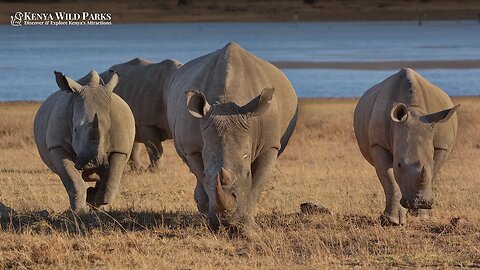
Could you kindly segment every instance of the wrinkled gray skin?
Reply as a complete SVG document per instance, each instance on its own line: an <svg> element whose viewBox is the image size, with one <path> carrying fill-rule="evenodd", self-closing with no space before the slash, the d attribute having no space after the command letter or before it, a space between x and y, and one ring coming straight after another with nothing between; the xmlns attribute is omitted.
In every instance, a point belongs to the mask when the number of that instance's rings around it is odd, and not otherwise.
<svg viewBox="0 0 480 270"><path fill-rule="evenodd" d="M222 49L190 61L179 69L172 80L168 95L168 105L167 109L168 121L173 134L175 146L178 153L187 164L197 179L194 197L200 212L205 214L208 218L211 229L217 230L221 224L217 214L222 214L226 222L247 233L254 225L254 208L267 179L271 174L277 158L283 151L294 129L297 116L297 97L291 84L284 74L271 64L254 56L236 44L230 43Z"/></svg>
<svg viewBox="0 0 480 270"><path fill-rule="evenodd" d="M42 105L36 115L34 122L34 135L38 150L42 159L49 168L60 176L69 197L71 209L78 213L83 213L87 211L87 202L96 207L111 203L118 191L121 177L126 163L130 155L134 140L135 129L133 115L127 104L118 96L112 92L118 81L117 73L112 73L111 78L105 86L100 83L100 76L93 70L89 75L90 81L84 85L80 84L58 72L55 72L56 80L60 90L51 95ZM85 181L97 181L95 188L91 187L87 190Z"/></svg>
<svg viewBox="0 0 480 270"><path fill-rule="evenodd" d="M121 77L121 79L113 91L122 98L130 107L135 118L136 133L135 138L135 143L132 151L131 158L133 167L138 169L142 167L140 160L141 143L144 143L148 152L150 161L149 169L157 169L160 165L160 160L163 154L163 149L162 142L168 139L173 139L167 122L166 103L164 96L165 89L168 88L170 80L175 72L179 69L181 65L178 61L169 59L163 61L159 63L152 63L145 59L135 58L128 62L112 66L106 71L99 75L105 82L110 76L110 70L115 70ZM88 75L77 81L81 84L87 83L90 79Z"/></svg>
<svg viewBox="0 0 480 270"><path fill-rule="evenodd" d="M354 124L355 134L362 154L375 168L385 193L386 206L380 222L385 225L406 224L406 209L416 209L424 216L428 216L433 203L433 194L432 190L434 177L451 152L457 133L457 117L455 113L458 106L454 106L448 95L442 90L429 82L412 69L405 68L378 84L369 89L360 99L354 112Z"/></svg>

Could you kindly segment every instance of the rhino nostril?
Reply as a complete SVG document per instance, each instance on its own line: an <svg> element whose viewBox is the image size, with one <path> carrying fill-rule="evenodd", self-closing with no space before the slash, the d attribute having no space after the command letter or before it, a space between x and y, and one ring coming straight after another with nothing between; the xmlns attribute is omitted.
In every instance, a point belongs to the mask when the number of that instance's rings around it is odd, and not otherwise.
<svg viewBox="0 0 480 270"><path fill-rule="evenodd" d="M401 163L398 163L397 166L399 168L401 168Z"/></svg>

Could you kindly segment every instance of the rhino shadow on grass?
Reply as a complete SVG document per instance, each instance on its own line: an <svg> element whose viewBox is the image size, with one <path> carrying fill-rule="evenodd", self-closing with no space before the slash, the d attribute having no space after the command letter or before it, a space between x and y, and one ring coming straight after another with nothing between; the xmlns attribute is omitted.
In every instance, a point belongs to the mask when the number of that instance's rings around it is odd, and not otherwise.
<svg viewBox="0 0 480 270"><path fill-rule="evenodd" d="M201 216L194 212L170 211L129 211L131 210L105 212L101 211L96 211L91 213L78 215L74 213L70 210L66 212L57 214L49 214L47 210L16 213L14 210L7 212L2 211L0 215L0 230L21 233L27 231L31 231L42 234L65 233L75 235L82 234L86 234L95 230L108 231L120 231L124 232L145 231L157 229L175 230L194 229L207 228L205 221Z"/></svg>
<svg viewBox="0 0 480 270"><path fill-rule="evenodd" d="M0 230L14 233L32 232L40 234L66 233L73 236L82 235L95 231L110 232L116 231L125 232L145 231L158 232L161 237L171 238L178 236L178 231L195 230L209 234L208 221L200 214L196 212L176 211L137 211L125 210L105 212L99 211L87 214L77 215L70 211L57 214L49 214L46 210L17 213L11 208L0 203L0 208L9 210L0 212ZM300 212L288 213L278 213L274 211L270 213L262 213L257 216L259 226L265 230L296 231L303 228L312 228L322 230L338 227L340 223L342 227L354 227L365 228L379 226L374 217L348 214L337 215L323 214L305 214ZM226 236L233 237L239 236L238 231L233 227L223 229Z"/></svg>
<svg viewBox="0 0 480 270"><path fill-rule="evenodd" d="M17 213L11 208L0 202L0 231L18 233L32 232L36 234L47 234L63 233L75 237L79 235L87 235L95 231L106 232L121 232L125 233L132 232L150 231L160 238L181 238L184 232L191 230L209 235L208 223L205 218L196 212L176 211L138 211L126 210L106 212L98 212L80 215L72 215L71 211L60 214L49 214L46 210ZM294 233L304 230L315 230L319 233L337 231L348 231L354 228L365 230L370 230L380 226L377 217L350 213L340 214L306 214L301 212L287 213L280 213L273 211L269 213L264 213L257 215L257 224L265 231L270 230L281 231L285 233ZM443 234L455 235L478 231L478 227L472 223L468 223L461 226L437 221L427 225L421 222L414 222L409 227L416 231L420 231L436 235ZM223 230L225 236L230 238L239 236L238 232L233 228ZM330 241L326 237L324 241ZM267 233L264 237L269 237Z"/></svg>

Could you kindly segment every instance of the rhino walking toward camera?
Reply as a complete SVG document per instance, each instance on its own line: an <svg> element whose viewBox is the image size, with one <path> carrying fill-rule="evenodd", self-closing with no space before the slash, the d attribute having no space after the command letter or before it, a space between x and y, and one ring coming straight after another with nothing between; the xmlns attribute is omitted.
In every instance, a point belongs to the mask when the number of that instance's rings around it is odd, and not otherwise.
<svg viewBox="0 0 480 270"><path fill-rule="evenodd" d="M457 117L455 113L458 106L454 106L448 95L442 90L428 81L413 70L405 68L369 89L360 99L356 107L354 115L354 128L358 144L362 154L368 162L374 166L384 190L386 199L386 206L380 222L385 225L400 224L406 223L406 209L431 209L433 201L433 195L432 188L434 177L451 152L457 133ZM419 210L428 215L429 210Z"/></svg>
<svg viewBox="0 0 480 270"><path fill-rule="evenodd" d="M136 58L125 63L114 65L108 70L99 75L103 80L107 80L110 75L110 70L115 70L122 77L115 89L114 92L122 98L130 107L135 118L136 133L134 146L131 155L131 159L135 168L141 168L140 155L141 143L145 144L149 156L151 169L157 169L160 165L160 160L163 153L163 149L162 142L168 139L173 139L167 121L165 90L168 88L170 80L175 72L180 68L181 64L175 60L168 59L158 63L153 63L144 59ZM78 81L80 83L88 83L89 79L88 75Z"/></svg>
<svg viewBox="0 0 480 270"><path fill-rule="evenodd" d="M220 223L217 214L223 213L226 221L240 229L249 230L254 224L253 213L255 205L266 181L271 174L277 158L285 148L295 126L297 115L297 97L291 84L284 74L270 63L256 57L236 44L231 43L219 50L193 60L182 66L173 77L168 94L167 115L177 152L186 163L197 179L194 197L199 210L207 216L212 230L218 230Z"/></svg>
<svg viewBox="0 0 480 270"><path fill-rule="evenodd" d="M87 211L87 202L96 207L110 203L118 192L121 176L132 149L135 133L135 127L133 115L128 105L118 96L112 92L118 81L117 73L112 73L111 78L105 85L101 84L99 75L93 70L89 75L89 82L82 85L58 72L55 72L56 80L60 90L51 95L41 106L34 119L34 134L37 147L42 159L49 168L59 175L68 193L71 209L78 213ZM98 176L96 186L87 189L85 181L95 181L94 173Z"/></svg>

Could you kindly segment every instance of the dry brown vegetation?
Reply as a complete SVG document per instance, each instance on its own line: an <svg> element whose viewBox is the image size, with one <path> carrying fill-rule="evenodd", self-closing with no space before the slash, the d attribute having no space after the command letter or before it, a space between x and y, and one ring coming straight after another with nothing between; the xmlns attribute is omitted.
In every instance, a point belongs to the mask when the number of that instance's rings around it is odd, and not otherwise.
<svg viewBox="0 0 480 270"><path fill-rule="evenodd" d="M176 155L170 141L167 145L162 170L155 173L128 173L124 176L121 191L115 201L111 212L94 214L80 218L64 214L68 206L66 193L58 177L47 169L38 156L32 137L33 117L40 104L34 103L0 103L0 199L2 211L0 235L0 268L174 268L187 269L210 268L240 269L263 268L343 268L347 266L360 266L370 268L431 266L436 268L469 267L480 266L480 201L478 197L480 178L480 98L455 98L455 102L462 104L459 114L459 134L456 147L436 180L436 204L433 218L427 222L410 216L407 226L382 228L376 219L384 208L383 192L372 167L361 157L354 138L352 127L352 116L356 100L346 99L302 99L298 126L289 146L278 162L278 169L270 179L259 204L257 219L263 231L255 239L229 238L225 232L214 234L209 232L204 221L197 213L193 198L194 178ZM314 202L330 208L333 214L299 214L299 203ZM10 215L8 207L15 210Z"/></svg>

